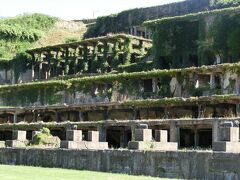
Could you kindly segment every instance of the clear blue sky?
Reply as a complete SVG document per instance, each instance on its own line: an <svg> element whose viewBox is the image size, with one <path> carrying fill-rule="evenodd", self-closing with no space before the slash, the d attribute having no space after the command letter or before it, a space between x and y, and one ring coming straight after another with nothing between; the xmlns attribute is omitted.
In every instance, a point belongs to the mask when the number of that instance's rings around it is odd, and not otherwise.
<svg viewBox="0 0 240 180"><path fill-rule="evenodd" d="M130 9L138 7L145 7L159 5L174 2L183 1L181 0L0 0L0 16L7 17L15 16L20 14L27 13L34 13L34 12L47 14L59 17L63 19L74 19L93 18L93 14L96 18L97 16L106 15L119 12L123 10Z"/></svg>

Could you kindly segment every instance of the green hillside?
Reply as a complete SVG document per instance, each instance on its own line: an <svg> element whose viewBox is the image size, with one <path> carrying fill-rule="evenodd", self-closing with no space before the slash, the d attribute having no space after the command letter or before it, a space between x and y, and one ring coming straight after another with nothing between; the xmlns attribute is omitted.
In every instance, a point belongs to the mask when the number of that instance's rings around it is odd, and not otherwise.
<svg viewBox="0 0 240 180"><path fill-rule="evenodd" d="M86 28L83 23L77 23L69 21L63 21L57 18L46 15L40 14L27 14L11 18L0 19L0 59L4 59L9 60L13 59L17 54L23 52L27 49L35 47L42 46L51 45L65 42L69 39L74 39L78 40L81 39L82 35L85 31ZM69 28L65 27L70 23ZM75 30L72 29L74 23ZM57 38L53 35L57 33Z"/></svg>

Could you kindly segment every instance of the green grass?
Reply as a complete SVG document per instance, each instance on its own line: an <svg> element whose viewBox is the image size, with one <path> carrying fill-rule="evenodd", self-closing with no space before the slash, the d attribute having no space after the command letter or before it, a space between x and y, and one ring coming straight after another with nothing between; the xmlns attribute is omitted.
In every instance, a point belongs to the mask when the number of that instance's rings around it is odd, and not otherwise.
<svg viewBox="0 0 240 180"><path fill-rule="evenodd" d="M25 180L29 179L34 180L97 180L135 180L133 179L142 180L156 180L161 178L157 178L142 176L131 176L127 175L119 174L104 173L87 171L73 170L62 169L52 168L29 167L23 166L14 166L0 165L0 179L5 180Z"/></svg>

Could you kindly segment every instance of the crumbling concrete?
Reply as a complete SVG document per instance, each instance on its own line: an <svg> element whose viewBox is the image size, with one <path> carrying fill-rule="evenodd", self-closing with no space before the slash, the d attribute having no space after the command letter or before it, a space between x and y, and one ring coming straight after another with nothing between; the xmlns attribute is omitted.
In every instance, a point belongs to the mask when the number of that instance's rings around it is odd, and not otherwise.
<svg viewBox="0 0 240 180"><path fill-rule="evenodd" d="M0 148L6 147L5 146L5 141L0 141Z"/></svg>
<svg viewBox="0 0 240 180"><path fill-rule="evenodd" d="M135 132L135 140L128 143L128 149L139 150L153 150L172 151L176 151L178 148L178 143L172 142L168 142L167 139L167 135L168 137L167 131L161 130L159 130L155 131L155 141L153 141L152 136L152 130L150 129L136 129Z"/></svg>
<svg viewBox="0 0 240 180"><path fill-rule="evenodd" d="M99 132L97 131L89 131L88 134L88 141L83 141L82 136L82 131L80 130L67 130L66 133L66 141L61 141L61 143L60 147L66 149L107 149L108 147L108 143L106 142L99 142Z"/></svg>
<svg viewBox="0 0 240 180"><path fill-rule="evenodd" d="M240 179L240 158L239 154L219 152L203 151L184 151L172 152L150 151L140 151L118 150L74 150L60 149L56 150L46 149L24 149L0 148L0 164L22 165L47 167L66 168L83 170L82 169L94 171L110 172L115 173L123 173L135 175L143 175L167 178L194 179L227 179L231 180Z"/></svg>
<svg viewBox="0 0 240 180"><path fill-rule="evenodd" d="M27 143L28 145L28 140L26 139L26 135L27 135L26 131L13 130L12 135L12 140L7 140L5 144L6 144L7 147L26 147Z"/></svg>
<svg viewBox="0 0 240 180"><path fill-rule="evenodd" d="M239 133L239 127L223 127L219 129L221 133L218 137L220 138L220 141L217 141L213 142L213 151L221 151L228 152L239 153L240 151Z"/></svg>

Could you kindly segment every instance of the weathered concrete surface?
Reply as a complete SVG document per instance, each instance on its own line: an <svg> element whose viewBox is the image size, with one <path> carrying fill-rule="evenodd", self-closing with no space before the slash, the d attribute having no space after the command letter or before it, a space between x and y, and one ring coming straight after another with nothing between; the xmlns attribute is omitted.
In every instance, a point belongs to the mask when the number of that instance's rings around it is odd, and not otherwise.
<svg viewBox="0 0 240 180"><path fill-rule="evenodd" d="M169 151L177 151L178 147L178 143L170 142L152 142L136 141L130 141L128 144L128 149L133 150L152 150Z"/></svg>
<svg viewBox="0 0 240 180"><path fill-rule="evenodd" d="M194 179L240 179L240 154L228 153L199 152L194 151L188 152L160 152L149 151L107 150L64 150L60 149L56 150L36 149L22 149L0 148L0 164L27 165L49 167L56 167L78 169L83 169L97 171L120 173L125 173L139 175L146 175L162 177Z"/></svg>
<svg viewBox="0 0 240 180"><path fill-rule="evenodd" d="M0 148L6 147L5 146L5 141L0 141Z"/></svg>

